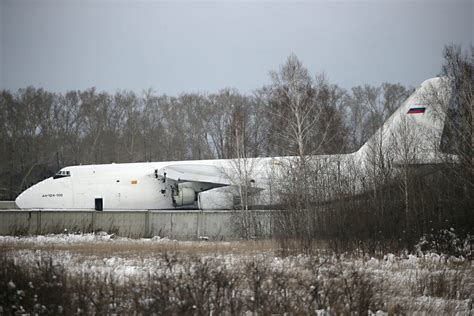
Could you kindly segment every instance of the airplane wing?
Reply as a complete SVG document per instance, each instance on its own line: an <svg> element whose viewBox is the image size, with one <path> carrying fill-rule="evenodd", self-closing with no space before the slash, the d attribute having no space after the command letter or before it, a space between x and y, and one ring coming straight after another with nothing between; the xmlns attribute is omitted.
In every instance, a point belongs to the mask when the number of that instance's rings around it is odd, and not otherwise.
<svg viewBox="0 0 474 316"><path fill-rule="evenodd" d="M158 175L162 177L180 182L186 181L193 182L200 182L217 184L222 185L231 185L230 177L226 175L226 171L222 168L210 165L188 164L173 164L158 170Z"/></svg>

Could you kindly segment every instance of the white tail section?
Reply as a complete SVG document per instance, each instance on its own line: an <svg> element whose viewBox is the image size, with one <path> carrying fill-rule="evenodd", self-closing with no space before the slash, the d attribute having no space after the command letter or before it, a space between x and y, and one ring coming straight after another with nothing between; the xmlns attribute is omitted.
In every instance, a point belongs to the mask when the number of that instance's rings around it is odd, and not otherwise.
<svg viewBox="0 0 474 316"><path fill-rule="evenodd" d="M450 96L447 79L442 78L434 78L424 81L420 86L390 117L383 125L359 150L356 154L363 161L371 161L375 157L381 157L394 165L399 164L429 164L441 162L445 156L440 153L440 145Z"/></svg>

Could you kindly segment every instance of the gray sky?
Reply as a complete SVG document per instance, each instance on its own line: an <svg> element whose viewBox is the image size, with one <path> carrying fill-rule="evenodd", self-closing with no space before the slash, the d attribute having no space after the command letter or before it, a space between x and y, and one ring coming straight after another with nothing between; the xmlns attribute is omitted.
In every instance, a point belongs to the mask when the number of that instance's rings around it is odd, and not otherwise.
<svg viewBox="0 0 474 316"><path fill-rule="evenodd" d="M269 71L278 69L290 53L295 53L313 75L325 71L331 82L346 88L365 83L376 85L387 82L416 86L425 79L438 74L442 60L441 54L444 44L457 43L467 48L473 41L473 0L417 1L374 0L370 1L176 1L44 1L0 0L0 88L13 90L31 85L53 91L62 91L92 87L112 92L122 88L137 91L152 88L157 92L175 95L181 92L212 92L231 86L246 94L270 82Z"/></svg>

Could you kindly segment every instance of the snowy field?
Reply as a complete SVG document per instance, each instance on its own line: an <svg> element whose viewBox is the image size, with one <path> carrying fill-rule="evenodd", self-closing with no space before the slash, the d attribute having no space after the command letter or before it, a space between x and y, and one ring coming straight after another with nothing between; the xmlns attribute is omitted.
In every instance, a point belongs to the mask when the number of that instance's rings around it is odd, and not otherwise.
<svg viewBox="0 0 474 316"><path fill-rule="evenodd" d="M207 315L227 314L311 314L328 315L352 312L362 314L412 313L466 315L473 314L474 268L472 259L419 252L415 254L388 254L375 258L360 253L330 254L280 256L277 245L269 241L223 242L184 242L158 238L146 239L128 239L100 233L77 235L69 234L28 237L0 236L0 314L26 313L73 314L188 314Z"/></svg>

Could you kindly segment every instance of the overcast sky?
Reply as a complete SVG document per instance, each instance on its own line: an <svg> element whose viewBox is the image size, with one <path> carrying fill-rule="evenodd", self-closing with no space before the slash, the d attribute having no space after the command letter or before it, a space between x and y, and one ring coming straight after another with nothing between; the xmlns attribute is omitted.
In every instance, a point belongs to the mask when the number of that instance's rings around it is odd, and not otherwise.
<svg viewBox="0 0 474 316"><path fill-rule="evenodd" d="M53 91L62 91L92 87L112 92L118 89L126 89L138 92L150 88L159 93L175 95L181 92L214 92L229 86L248 93L270 82L269 71L278 69L290 53L295 53L313 75L324 71L331 81L347 88L366 83L374 85L387 82L416 86L424 79L438 75L442 61L442 49L445 44L456 43L468 47L473 41L473 0L436 0L398 1L392 0L354 1L104 1L42 1L0 0L0 88L14 90L31 85Z"/></svg>

